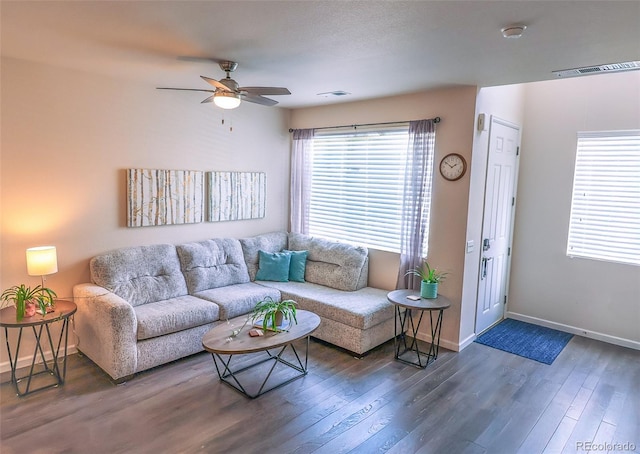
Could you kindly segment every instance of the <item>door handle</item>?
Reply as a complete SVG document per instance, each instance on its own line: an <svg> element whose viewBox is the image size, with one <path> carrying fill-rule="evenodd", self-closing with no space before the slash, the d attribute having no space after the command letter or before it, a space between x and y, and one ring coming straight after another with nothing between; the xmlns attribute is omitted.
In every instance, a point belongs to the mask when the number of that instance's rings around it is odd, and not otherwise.
<svg viewBox="0 0 640 454"><path fill-rule="evenodd" d="M493 260L493 257L483 257L482 260L482 267L481 280L483 280L486 278L487 274L487 263Z"/></svg>

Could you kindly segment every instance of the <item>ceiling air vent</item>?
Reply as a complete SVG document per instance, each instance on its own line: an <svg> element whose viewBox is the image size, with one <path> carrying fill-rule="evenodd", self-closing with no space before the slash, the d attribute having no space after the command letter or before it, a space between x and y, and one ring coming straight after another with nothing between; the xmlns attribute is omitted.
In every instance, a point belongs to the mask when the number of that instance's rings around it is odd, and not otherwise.
<svg viewBox="0 0 640 454"><path fill-rule="evenodd" d="M615 63L577 68L553 71L551 72L558 77L570 77L593 74L636 70L640 69L640 61L628 61L630 62Z"/></svg>
<svg viewBox="0 0 640 454"><path fill-rule="evenodd" d="M350 95L351 93L341 90L337 90L337 91L318 93L317 96L328 97L337 97Z"/></svg>

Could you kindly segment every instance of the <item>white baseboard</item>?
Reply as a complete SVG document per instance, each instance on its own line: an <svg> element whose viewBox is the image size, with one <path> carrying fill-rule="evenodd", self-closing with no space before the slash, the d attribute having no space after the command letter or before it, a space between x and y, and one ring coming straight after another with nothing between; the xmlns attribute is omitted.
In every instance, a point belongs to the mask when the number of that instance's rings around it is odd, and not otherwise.
<svg viewBox="0 0 640 454"><path fill-rule="evenodd" d="M467 338L460 342L458 351L462 351L462 350L470 345L476 340L477 336L476 334L472 334L467 337Z"/></svg>
<svg viewBox="0 0 640 454"><path fill-rule="evenodd" d="M33 360L33 354L28 354L18 358L17 365L17 370L25 367L30 367ZM9 360L0 362L0 373L10 373L11 370ZM73 345L69 345L67 349L67 356L78 352L75 344ZM45 351L44 355L47 361L52 360L53 356L51 351ZM39 353L35 364L42 363ZM61 347L60 355L59 359L62 359L63 349Z"/></svg>
<svg viewBox="0 0 640 454"><path fill-rule="evenodd" d="M521 321L535 324L562 331L581 336L612 344L637 350L640 350L640 342L628 339L621 338L614 336L585 329L533 317L508 311L505 315L506 317Z"/></svg>
<svg viewBox="0 0 640 454"><path fill-rule="evenodd" d="M440 346L449 350L456 351L461 351L458 343L454 342L441 338L440 341ZM417 336L418 339L431 344L431 336L427 334L419 332Z"/></svg>

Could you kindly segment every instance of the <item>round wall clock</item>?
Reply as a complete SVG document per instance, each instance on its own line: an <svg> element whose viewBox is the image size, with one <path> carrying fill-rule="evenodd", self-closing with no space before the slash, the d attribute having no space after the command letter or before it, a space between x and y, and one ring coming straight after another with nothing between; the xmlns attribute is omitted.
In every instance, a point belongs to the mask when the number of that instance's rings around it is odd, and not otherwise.
<svg viewBox="0 0 640 454"><path fill-rule="evenodd" d="M455 181L461 178L465 174L466 170L466 162L463 156L456 153L452 153L447 155L441 160L440 165L440 172L442 176L446 179L450 181Z"/></svg>

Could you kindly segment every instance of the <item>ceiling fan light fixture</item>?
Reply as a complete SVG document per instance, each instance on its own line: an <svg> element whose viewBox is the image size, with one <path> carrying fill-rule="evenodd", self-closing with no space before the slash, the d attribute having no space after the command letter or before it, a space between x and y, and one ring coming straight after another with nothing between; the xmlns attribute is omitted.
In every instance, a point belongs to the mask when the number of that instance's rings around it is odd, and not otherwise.
<svg viewBox="0 0 640 454"><path fill-rule="evenodd" d="M523 34L526 29L526 25L511 25L501 29L502 34L504 38L520 38Z"/></svg>
<svg viewBox="0 0 640 454"><path fill-rule="evenodd" d="M240 105L241 101L239 94L228 92L221 92L215 94L213 100L214 104L219 107L223 109L235 109Z"/></svg>

